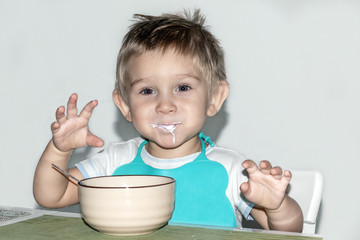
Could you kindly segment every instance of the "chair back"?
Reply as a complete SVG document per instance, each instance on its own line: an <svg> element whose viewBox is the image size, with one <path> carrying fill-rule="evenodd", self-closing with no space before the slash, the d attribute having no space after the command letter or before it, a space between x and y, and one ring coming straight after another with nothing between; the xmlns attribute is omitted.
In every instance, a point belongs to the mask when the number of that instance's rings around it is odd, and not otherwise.
<svg viewBox="0 0 360 240"><path fill-rule="evenodd" d="M302 209L304 218L303 233L307 233L314 234L316 227L316 222L321 200L322 195L323 191L323 176L319 171L291 170L292 174L292 179L289 186L288 191L288 195L297 201L301 208Z"/></svg>

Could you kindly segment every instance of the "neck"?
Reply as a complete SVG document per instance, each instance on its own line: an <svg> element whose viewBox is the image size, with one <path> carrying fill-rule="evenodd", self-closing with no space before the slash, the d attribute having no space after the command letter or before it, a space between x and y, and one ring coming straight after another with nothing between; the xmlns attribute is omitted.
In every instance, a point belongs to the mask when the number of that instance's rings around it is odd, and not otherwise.
<svg viewBox="0 0 360 240"><path fill-rule="evenodd" d="M150 142L145 146L147 151L153 156L157 158L165 158L163 159L178 158L183 157L197 152L201 152L201 143L200 139L197 135L192 138L188 140L180 145L174 148L163 148L154 142Z"/></svg>

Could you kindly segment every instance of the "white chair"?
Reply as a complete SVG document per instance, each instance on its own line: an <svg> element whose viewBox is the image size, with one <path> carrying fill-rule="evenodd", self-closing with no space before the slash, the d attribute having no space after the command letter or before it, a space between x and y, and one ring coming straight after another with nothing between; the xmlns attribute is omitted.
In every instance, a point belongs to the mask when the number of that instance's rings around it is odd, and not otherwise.
<svg viewBox="0 0 360 240"><path fill-rule="evenodd" d="M289 186L288 191L288 195L297 201L301 208L304 216L303 233L315 234L316 223L317 217L322 195L323 189L323 177L321 173L317 171L313 171L291 170L292 174L292 179Z"/></svg>

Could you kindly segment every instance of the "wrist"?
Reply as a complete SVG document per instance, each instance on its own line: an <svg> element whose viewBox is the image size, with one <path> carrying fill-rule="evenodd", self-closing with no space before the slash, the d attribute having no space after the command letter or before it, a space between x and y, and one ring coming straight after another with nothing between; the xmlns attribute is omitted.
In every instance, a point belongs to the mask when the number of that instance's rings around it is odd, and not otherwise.
<svg viewBox="0 0 360 240"><path fill-rule="evenodd" d="M264 210L269 214L275 214L282 211L288 203L289 200L287 196L285 195L283 200L281 201L280 205L276 208L270 208L272 209L264 208Z"/></svg>
<svg viewBox="0 0 360 240"><path fill-rule="evenodd" d="M296 201L286 195L283 200L279 207L275 209L265 209L266 213L268 217L268 224L270 229L275 230L288 231L301 232L303 224L303 217L301 209Z"/></svg>
<svg viewBox="0 0 360 240"><path fill-rule="evenodd" d="M56 146L53 139L52 138L49 144L49 147L52 148L55 153L59 155L71 155L71 154L73 151L73 149L71 149L67 151L63 151L61 150L57 147Z"/></svg>

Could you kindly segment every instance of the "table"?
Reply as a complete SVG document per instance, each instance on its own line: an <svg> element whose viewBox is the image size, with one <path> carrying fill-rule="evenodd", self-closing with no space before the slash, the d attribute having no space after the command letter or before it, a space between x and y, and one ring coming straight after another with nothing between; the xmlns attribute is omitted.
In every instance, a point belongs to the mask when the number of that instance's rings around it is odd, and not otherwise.
<svg viewBox="0 0 360 240"><path fill-rule="evenodd" d="M201 240L224 239L233 240L231 239L278 240L286 239L293 240L321 240L323 237L316 235L307 235L282 232L245 229L238 230L218 229L208 227L192 226L168 225L152 233L138 236L129 236L125 237L111 236L100 233L86 225L82 218L70 215L54 213L45 210L44 215L39 214L33 218L17 222L0 227L0 240L21 240L25 239L29 240L50 239L54 240L58 239L65 240L71 239L84 240L90 240L94 239L101 240L128 239L126 240L141 239L154 239L158 240L167 239L175 240L180 239Z"/></svg>

